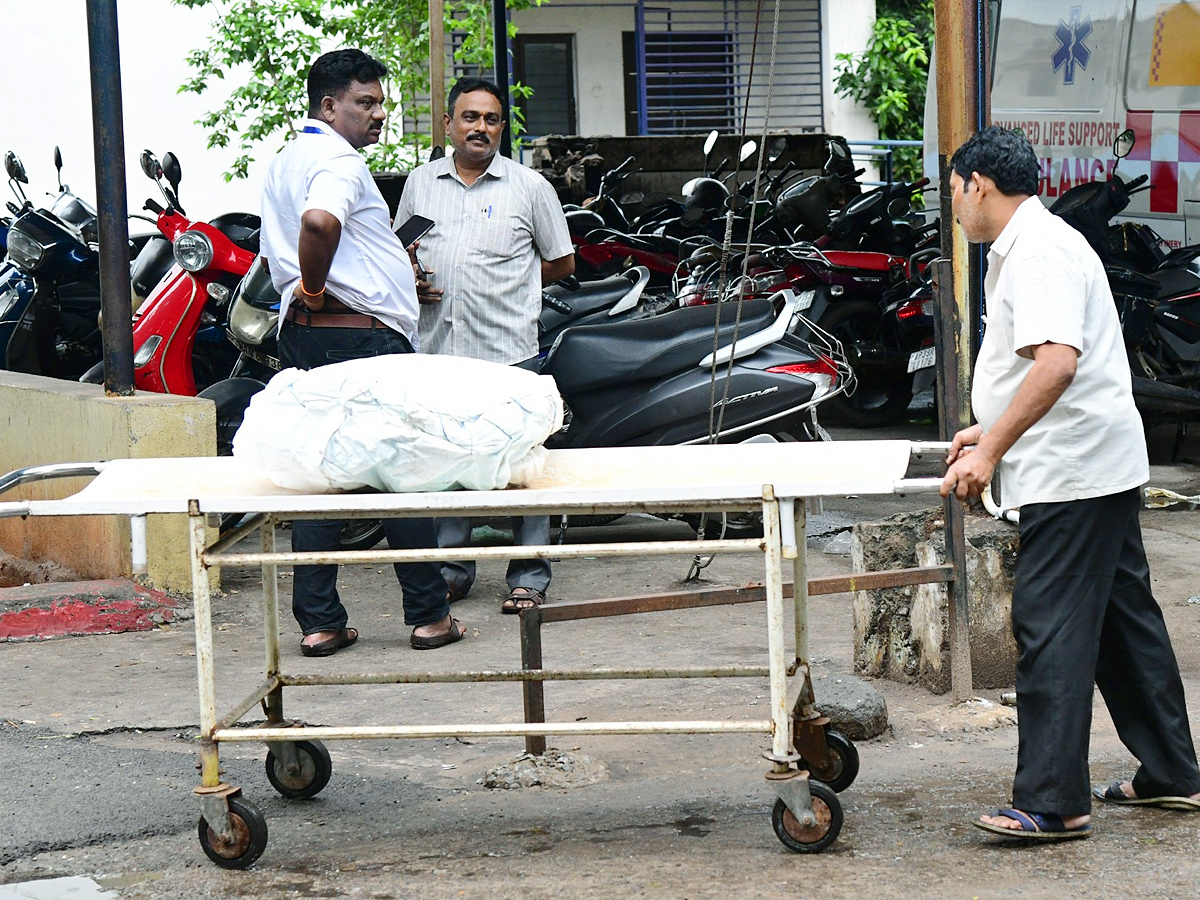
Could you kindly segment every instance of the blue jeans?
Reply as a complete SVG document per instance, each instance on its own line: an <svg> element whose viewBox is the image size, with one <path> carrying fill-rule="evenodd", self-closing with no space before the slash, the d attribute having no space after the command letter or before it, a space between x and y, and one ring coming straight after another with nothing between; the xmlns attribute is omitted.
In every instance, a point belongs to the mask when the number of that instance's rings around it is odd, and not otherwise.
<svg viewBox="0 0 1200 900"><path fill-rule="evenodd" d="M279 338L278 347L282 366L307 370L331 363L372 356L414 352L406 337L386 328L314 328L285 320ZM336 584L338 566L331 564L295 565L293 581L293 614L305 634L338 630L347 626L348 614L338 595ZM405 623L413 627L437 622L449 615L446 583L436 562L395 563L396 574L401 587ZM336 550L344 523L340 520L294 520L292 528L292 548L298 552ZM433 520L429 518L386 519L383 524L389 547L393 549L423 549L437 546Z"/></svg>

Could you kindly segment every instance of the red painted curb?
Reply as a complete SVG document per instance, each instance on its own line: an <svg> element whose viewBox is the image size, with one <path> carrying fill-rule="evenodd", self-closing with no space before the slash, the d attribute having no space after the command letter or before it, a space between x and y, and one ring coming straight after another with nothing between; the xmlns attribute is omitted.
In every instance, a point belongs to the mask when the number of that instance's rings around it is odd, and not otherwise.
<svg viewBox="0 0 1200 900"><path fill-rule="evenodd" d="M0 590L0 613L0 640L37 640L62 636L147 631L174 619L179 604L168 595L124 580L43 584Z"/></svg>

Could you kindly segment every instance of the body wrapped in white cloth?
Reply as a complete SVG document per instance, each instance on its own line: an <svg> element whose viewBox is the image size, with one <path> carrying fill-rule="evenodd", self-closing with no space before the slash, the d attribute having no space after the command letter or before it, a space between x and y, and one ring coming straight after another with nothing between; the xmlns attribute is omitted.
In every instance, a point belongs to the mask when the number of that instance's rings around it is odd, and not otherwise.
<svg viewBox="0 0 1200 900"><path fill-rule="evenodd" d="M234 456L258 465L278 486L308 491L351 490L369 487L388 492L432 491L459 488L485 490L525 485L538 478L546 459L545 439L562 427L563 404L552 378L516 368L472 359L420 354L398 354L337 363L306 371L291 368L278 373L252 401L232 444Z"/></svg>

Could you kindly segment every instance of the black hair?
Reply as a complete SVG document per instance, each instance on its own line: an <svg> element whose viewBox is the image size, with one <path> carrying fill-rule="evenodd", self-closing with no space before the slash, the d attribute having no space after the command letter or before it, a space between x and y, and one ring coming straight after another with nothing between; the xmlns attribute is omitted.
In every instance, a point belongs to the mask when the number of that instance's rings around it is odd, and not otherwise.
<svg viewBox="0 0 1200 900"><path fill-rule="evenodd" d="M310 115L317 113L325 96L339 98L350 86L352 82L367 84L380 80L387 75L388 69L383 63L358 49L343 49L324 54L314 61L307 76L307 88Z"/></svg>
<svg viewBox="0 0 1200 900"><path fill-rule="evenodd" d="M500 102L502 119L507 121L508 115L507 102L500 89L494 82L479 77L469 76L458 79L450 89L447 104L447 113L453 118L456 101L461 94L484 90L491 94Z"/></svg>
<svg viewBox="0 0 1200 900"><path fill-rule="evenodd" d="M1041 168L1032 147L1022 132L993 125L979 131L960 146L951 157L950 165L966 182L976 172L993 180L1001 193L1007 196L1020 195L1037 196Z"/></svg>

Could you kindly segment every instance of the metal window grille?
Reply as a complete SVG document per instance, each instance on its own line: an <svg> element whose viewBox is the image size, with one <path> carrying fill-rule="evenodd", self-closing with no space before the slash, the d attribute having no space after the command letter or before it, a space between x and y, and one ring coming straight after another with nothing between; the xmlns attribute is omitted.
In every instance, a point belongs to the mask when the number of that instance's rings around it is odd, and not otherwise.
<svg viewBox="0 0 1200 900"><path fill-rule="evenodd" d="M763 2L755 47L756 2L752 0L636 0L636 37L638 96L638 129L641 134L665 134L710 129L739 130L744 112L748 112L748 128L760 129L765 115L774 10L774 2ZM819 0L784 0L781 7L769 128L778 129L820 129L823 123L821 68L821 25Z"/></svg>

